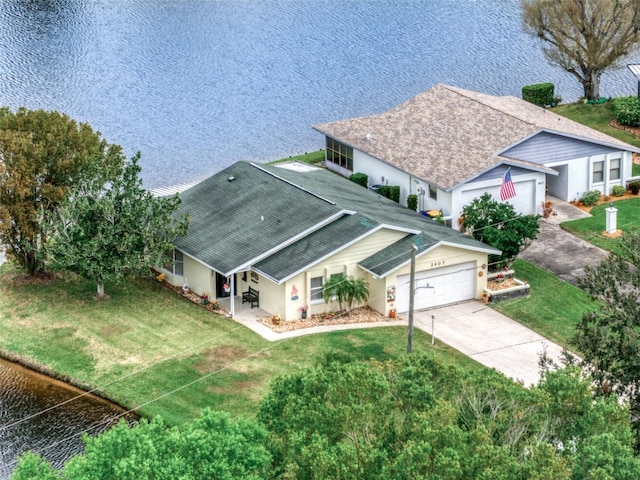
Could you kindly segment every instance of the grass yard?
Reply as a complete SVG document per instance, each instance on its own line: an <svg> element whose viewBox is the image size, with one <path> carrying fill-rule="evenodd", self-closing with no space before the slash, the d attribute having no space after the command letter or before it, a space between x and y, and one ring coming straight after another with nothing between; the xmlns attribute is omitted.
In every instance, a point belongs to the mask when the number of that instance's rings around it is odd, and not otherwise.
<svg viewBox="0 0 640 480"><path fill-rule="evenodd" d="M619 247L620 244L619 239L609 237L603 234L606 227L606 209L610 206L605 203L592 208L590 212L593 217L565 222L561 224L562 228L583 239L601 248L624 256L624 252ZM619 200L614 203L617 213L617 228L625 232L634 227L638 227L640 222L640 197L623 200Z"/></svg>
<svg viewBox="0 0 640 480"><path fill-rule="evenodd" d="M512 266L518 279L528 282L531 287L531 296L500 302L491 305L497 310L568 349L572 349L569 340L574 335L575 327L581 320L583 313L596 309L598 305L582 290L531 264L522 260L516 260Z"/></svg>
<svg viewBox="0 0 640 480"><path fill-rule="evenodd" d="M302 154L304 155L293 156L277 160L269 163L272 164L282 163L285 162L298 161L303 163L314 164L322 162L325 160L325 150L319 150L313 152Z"/></svg>
<svg viewBox="0 0 640 480"><path fill-rule="evenodd" d="M551 109L553 112L566 117L600 131L637 147L640 147L640 140L632 134L611 126L609 122L615 118L612 101L606 103L590 105L592 104L577 103L557 106Z"/></svg>
<svg viewBox="0 0 640 480"><path fill-rule="evenodd" d="M22 357L28 364L49 368L85 387L101 386L105 396L129 408L141 406L140 413L146 416L162 415L169 423L178 424L196 417L204 406L252 416L274 377L316 365L331 355L347 355L357 359L385 360L405 355L407 328L374 328L307 336L271 343L231 320L207 311L151 280L142 279L123 286L106 285L106 293L111 297L101 301L94 300L95 285L82 279L30 280L6 264L0 267L0 343L6 355ZM414 331L414 352L431 351L444 361L478 369L478 364L446 346L431 347L429 336L420 331Z"/></svg>

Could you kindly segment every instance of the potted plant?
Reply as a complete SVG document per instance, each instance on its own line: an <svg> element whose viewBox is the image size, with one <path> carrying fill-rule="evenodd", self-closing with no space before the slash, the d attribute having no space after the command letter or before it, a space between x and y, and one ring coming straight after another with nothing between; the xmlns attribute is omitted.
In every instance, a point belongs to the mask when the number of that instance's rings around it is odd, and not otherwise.
<svg viewBox="0 0 640 480"><path fill-rule="evenodd" d="M212 309L216 311L220 309L218 302L214 300L212 303Z"/></svg>
<svg viewBox="0 0 640 480"><path fill-rule="evenodd" d="M392 305L389 311L389 318L396 318L396 310L394 306Z"/></svg>
<svg viewBox="0 0 640 480"><path fill-rule="evenodd" d="M230 286L229 284L225 282L223 285L223 290L224 288L225 293L229 293L230 291Z"/></svg>
<svg viewBox="0 0 640 480"><path fill-rule="evenodd" d="M308 307L309 309L308 305L303 305L301 308L301 317L302 319L306 319L307 317Z"/></svg>
<svg viewBox="0 0 640 480"><path fill-rule="evenodd" d="M502 283L504 281L505 277L504 273L501 272L497 274L495 278L498 283Z"/></svg>
<svg viewBox="0 0 640 480"><path fill-rule="evenodd" d="M281 321L281 316L278 314L274 314L271 318L273 324L275 325L279 325Z"/></svg>
<svg viewBox="0 0 640 480"><path fill-rule="evenodd" d="M209 298L207 293L204 293L201 297L201 304L203 305L207 305L209 302Z"/></svg>

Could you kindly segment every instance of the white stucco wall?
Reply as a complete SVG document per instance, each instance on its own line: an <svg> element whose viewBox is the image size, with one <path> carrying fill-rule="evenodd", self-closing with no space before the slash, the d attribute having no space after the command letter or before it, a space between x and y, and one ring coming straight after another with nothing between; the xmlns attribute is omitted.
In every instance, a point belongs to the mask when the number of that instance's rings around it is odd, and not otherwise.
<svg viewBox="0 0 640 480"><path fill-rule="evenodd" d="M464 192L472 190L486 191L492 195L495 200L500 201L499 194L501 182L501 177L487 180L472 182L463 185L451 191L451 204L452 228L458 229L458 220L463 208L467 202L463 201ZM516 197L506 202L514 204L518 200L517 196L519 188L519 184L523 184L527 182L533 182L533 196L531 203L534 214L542 214L542 203L545 201L546 177L545 173L533 172L527 174L517 176L512 178L516 192ZM521 193L524 189L520 186Z"/></svg>
<svg viewBox="0 0 640 480"><path fill-rule="evenodd" d="M564 201L572 201L579 200L586 192L598 189L603 195L610 195L613 186L618 185L626 186L627 178L632 177L632 152L620 152L580 158L565 161L545 164L547 166L557 169L562 172L560 177L549 181L550 193ZM602 182L593 182L593 170L594 162L604 161L604 178ZM610 179L610 161L616 158L620 158L620 179L616 180Z"/></svg>

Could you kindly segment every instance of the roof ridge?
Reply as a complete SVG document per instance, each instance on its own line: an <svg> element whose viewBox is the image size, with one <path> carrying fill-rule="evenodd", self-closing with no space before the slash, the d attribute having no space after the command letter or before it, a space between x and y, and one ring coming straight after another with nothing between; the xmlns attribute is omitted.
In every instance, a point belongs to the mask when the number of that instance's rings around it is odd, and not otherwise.
<svg viewBox="0 0 640 480"><path fill-rule="evenodd" d="M249 162L249 166L250 165L267 174L277 179L286 183L291 186L307 193L325 202L335 206L336 203L322 196L311 191L276 174L254 163Z"/></svg>
<svg viewBox="0 0 640 480"><path fill-rule="evenodd" d="M487 94L480 92L476 92L457 87L450 86L445 84L440 84L450 92L455 93L483 106L519 121L523 123L537 128L540 132L543 128L531 121L528 121L505 110L486 103L464 93L480 95L497 99L504 98L509 98L524 102L527 102L512 95L502 95L500 96ZM531 105L541 109L543 112L547 113L547 109L530 104ZM558 117L563 118L559 115L552 112L549 113Z"/></svg>

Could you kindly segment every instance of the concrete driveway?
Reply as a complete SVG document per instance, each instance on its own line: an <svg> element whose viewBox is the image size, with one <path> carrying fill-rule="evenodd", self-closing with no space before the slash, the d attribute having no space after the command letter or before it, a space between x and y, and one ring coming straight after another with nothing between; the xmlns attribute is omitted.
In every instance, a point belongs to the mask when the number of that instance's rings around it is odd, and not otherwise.
<svg viewBox="0 0 640 480"><path fill-rule="evenodd" d="M513 379L522 381L526 387L537 384L540 378L539 361L540 354L546 350L549 357L561 365L562 347L504 315L477 301L472 301L414 313L414 326L431 334L432 316L435 315L434 326L436 340L445 343L487 367L494 368Z"/></svg>
<svg viewBox="0 0 640 480"><path fill-rule="evenodd" d="M607 252L565 231L558 226L562 222L591 216L582 210L566 202L550 197L556 213L547 219L541 219L539 223L540 227L538 237L524 251L519 254L519 258L527 261L553 274L566 281L575 285L577 278L583 276L585 266L597 266L607 257ZM602 225L603 232L606 226Z"/></svg>
<svg viewBox="0 0 640 480"><path fill-rule="evenodd" d="M513 379L522 381L525 386L536 385L540 379L539 362L540 354L546 349L548 355L557 363L561 363L562 347L478 301L470 301L439 308L414 312L414 328L431 334L432 314L434 317L436 343L443 342L487 367L494 368ZM345 330L394 326L406 328L408 324L406 314L395 320L386 322L321 326L295 330L284 333L277 333L258 322L253 310L244 316L239 310L233 319L270 341L276 341L296 337L339 330Z"/></svg>

